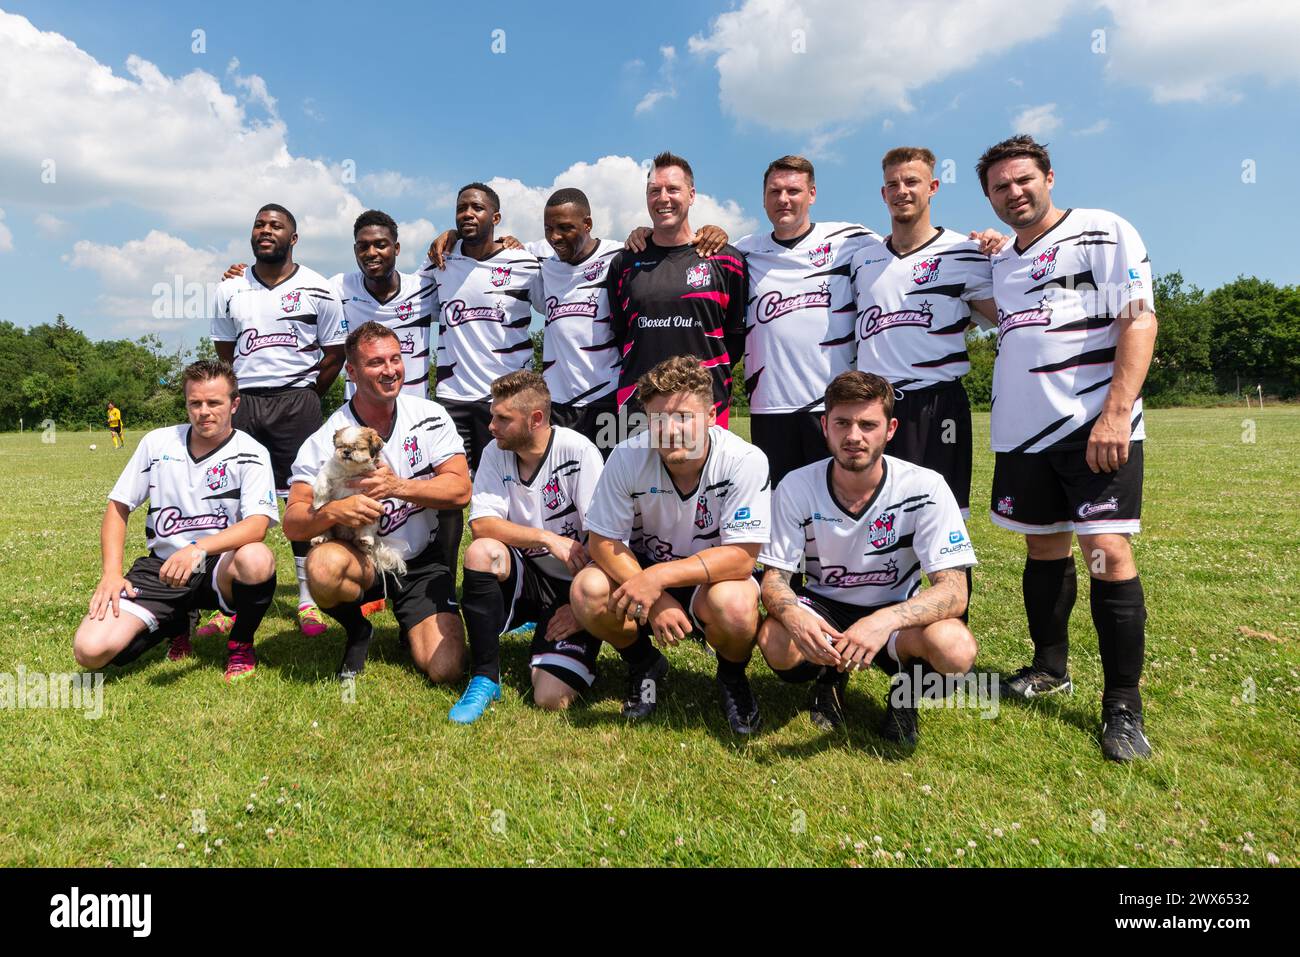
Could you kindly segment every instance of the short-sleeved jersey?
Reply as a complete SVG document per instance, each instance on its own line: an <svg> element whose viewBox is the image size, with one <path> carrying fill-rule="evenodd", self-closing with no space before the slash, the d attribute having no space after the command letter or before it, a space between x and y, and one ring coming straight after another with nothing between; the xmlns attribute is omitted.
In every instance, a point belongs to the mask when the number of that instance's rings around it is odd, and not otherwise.
<svg viewBox="0 0 1300 957"><path fill-rule="evenodd" d="M554 427L548 447L534 475L526 481L522 476L517 454L502 450L495 440L485 446L475 475L469 522L486 517L501 518L518 525L547 530L559 536L585 542L586 534L585 520L604 464L599 449L583 435L567 428ZM536 562L538 569L555 578L571 580L573 576L566 565L543 548L523 550L524 556Z"/></svg>
<svg viewBox="0 0 1300 957"><path fill-rule="evenodd" d="M616 389L621 358L619 346L611 324L609 289L610 264L623 245L607 240L598 240L592 252L579 263L571 264L554 255L546 243L531 243L526 247L540 258L540 267L532 295L534 306L544 315L543 346L543 374L554 402L582 405L604 398Z"/></svg>
<svg viewBox="0 0 1300 957"><path fill-rule="evenodd" d="M834 377L850 368L853 360L855 307L849 267L856 252L877 236L858 223L812 223L808 232L792 241L778 240L770 232L745 236L734 245L746 256L749 282L746 322L745 373L751 412L762 414L821 411L825 388Z"/></svg>
<svg viewBox="0 0 1300 957"><path fill-rule="evenodd" d="M972 543L953 494L939 473L890 456L883 456L884 476L872 499L856 514L848 511L835 496L831 484L831 458L789 472L774 493L772 541L758 556L763 565L793 572L804 569L807 589L814 594L864 607L894 604L910 598L920 588L922 575L950 568L963 568L977 564Z"/></svg>
<svg viewBox="0 0 1300 957"><path fill-rule="evenodd" d="M856 369L885 377L897 390L906 391L955 380L970 371L964 333L971 320L970 301L992 298L991 260L979 252L978 243L942 226L933 238L907 255L898 255L888 240L876 240L860 250L853 261L853 287L857 308L856 335Z"/></svg>
<svg viewBox="0 0 1300 957"><path fill-rule="evenodd" d="M462 255L460 240L445 257L445 269L438 269L428 261L418 274L422 284L434 283L439 307L436 376L436 394L439 399L473 401L489 399L492 381L529 365L532 359L532 342L529 331L532 314L531 291L540 266L536 258L525 250L502 249L483 261Z"/></svg>
<svg viewBox="0 0 1300 957"><path fill-rule="evenodd" d="M615 336L622 344L622 360L617 395L620 408L633 397L639 377L662 361L678 355L697 355L713 375L715 407L721 415L729 409L731 390L731 367L741 356L729 354L728 338L738 345L743 337L747 281L742 255L729 244L702 260L692 244L663 248L649 241L644 252L621 251L611 262L611 316Z"/></svg>
<svg viewBox="0 0 1300 957"><path fill-rule="evenodd" d="M1143 299L1150 307L1154 302L1151 269L1145 246L1134 227L1115 214L1096 209L1071 209L1025 250L1011 245L992 257L993 290L998 310L998 347L994 368L991 414L992 448L996 451L1037 452L1085 447L1092 428L1100 414L1112 378L1120 328L1115 318L1132 302ZM1132 441L1145 438L1141 398L1132 408Z"/></svg>
<svg viewBox="0 0 1300 957"><path fill-rule="evenodd" d="M122 420L121 411L115 407L107 411L107 420L110 427L116 428L121 426Z"/></svg>
<svg viewBox="0 0 1300 957"><path fill-rule="evenodd" d="M152 554L164 560L190 543L224 530L253 515L266 515L272 527L280 521L269 452L249 435L236 429L219 447L195 459L189 447L189 424L154 429L144 436L109 495L109 499L135 510L148 499L149 506L145 523L146 544Z"/></svg>
<svg viewBox="0 0 1300 957"><path fill-rule="evenodd" d="M402 479L430 479L439 465L456 455L464 455L464 446L449 415L442 406L430 400L399 394L396 400L396 415L382 455L395 475ZM437 528L437 512L399 498L386 498L380 501L384 511L379 521L378 535L406 560L422 553L433 539ZM369 424L358 419L353 401L347 401L303 444L292 468L290 483L313 483L319 470L334 453L333 436L338 429Z"/></svg>
<svg viewBox="0 0 1300 957"><path fill-rule="evenodd" d="M343 307L345 332L356 328L368 321L374 321L392 330L398 337L405 369L403 393L419 398L427 398L432 341L432 327L438 304L435 284L431 281L422 281L419 275L399 272L400 285L396 294L386 303L379 303L365 285L363 273L357 272L332 276L330 282ZM356 390L355 385L348 380L345 387L345 396L350 399Z"/></svg>
<svg viewBox="0 0 1300 957"><path fill-rule="evenodd" d="M588 531L626 542L645 564L683 559L707 548L721 545L768 542L771 522L771 490L767 456L760 450L729 431L715 425L709 431L710 450L697 487L684 494L678 491L657 450L651 447L649 429L634 435L614 448L601 476L587 521Z"/></svg>
<svg viewBox="0 0 1300 957"><path fill-rule="evenodd" d="M289 277L271 288L259 281L253 267L245 270L243 275L222 280L216 293L216 314L211 323L211 339L215 342L234 342L234 369L240 388L265 388L310 387L315 385L323 356L322 347L343 344L347 335L342 309L328 279L299 263Z"/></svg>

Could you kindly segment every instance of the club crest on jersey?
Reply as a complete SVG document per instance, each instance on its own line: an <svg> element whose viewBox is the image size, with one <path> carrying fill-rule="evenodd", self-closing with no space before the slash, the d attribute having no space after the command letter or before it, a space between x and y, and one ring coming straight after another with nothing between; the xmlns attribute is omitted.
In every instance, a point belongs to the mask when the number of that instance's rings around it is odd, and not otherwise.
<svg viewBox="0 0 1300 957"><path fill-rule="evenodd" d="M996 510L999 514L1006 516L1012 515L1014 511L1014 498L1010 496L1003 496L997 501Z"/></svg>
<svg viewBox="0 0 1300 957"><path fill-rule="evenodd" d="M222 462L207 469L205 474L204 481L208 488L213 491L216 491L227 487L229 483L227 471L227 462Z"/></svg>
<svg viewBox="0 0 1300 957"><path fill-rule="evenodd" d="M490 278L491 284L495 287L500 287L504 285L509 281L511 269L511 266L498 266L492 269Z"/></svg>
<svg viewBox="0 0 1300 957"><path fill-rule="evenodd" d="M820 267L825 265L831 260L831 243L827 242L812 248L809 252L810 265L814 267Z"/></svg>
<svg viewBox="0 0 1300 957"><path fill-rule="evenodd" d="M398 303L395 309L396 318L400 321L404 321L410 318L414 311L414 304L409 301Z"/></svg>
<svg viewBox="0 0 1300 957"><path fill-rule="evenodd" d="M542 487L542 498L544 507L551 511L558 509L561 505L563 501L563 496L560 488L559 475L552 475L551 479Z"/></svg>
<svg viewBox="0 0 1300 957"><path fill-rule="evenodd" d="M406 437L403 441L402 446L403 450L407 457L408 465L413 468L423 460L422 450L418 447L418 436L411 435Z"/></svg>
<svg viewBox="0 0 1300 957"><path fill-rule="evenodd" d="M927 284L937 279L941 260L937 256L918 261L913 267L913 284L922 285Z"/></svg>
<svg viewBox="0 0 1300 957"><path fill-rule="evenodd" d="M300 302L300 294L301 290L294 290L281 295L280 302L282 311L286 313L292 313L298 310Z"/></svg>
<svg viewBox="0 0 1300 957"><path fill-rule="evenodd" d="M687 270L686 277L687 284L693 288L701 288L707 285L710 279L710 270L707 263L701 263L691 267Z"/></svg>
<svg viewBox="0 0 1300 957"><path fill-rule="evenodd" d="M1030 276L1032 280L1038 281L1052 274L1055 270L1057 255L1059 248L1059 244L1053 246L1034 258L1031 262Z"/></svg>
<svg viewBox="0 0 1300 957"><path fill-rule="evenodd" d="M878 549L893 545L897 539L895 524L896 513L883 513L868 525L869 540L872 547Z"/></svg>
<svg viewBox="0 0 1300 957"><path fill-rule="evenodd" d="M589 281L595 281L603 272L607 262L603 259L598 259L587 266L583 273L584 280Z"/></svg>
<svg viewBox="0 0 1300 957"><path fill-rule="evenodd" d="M697 500L694 521L695 526L700 529L705 529L711 527L714 523L713 517L708 507L705 496L702 493Z"/></svg>

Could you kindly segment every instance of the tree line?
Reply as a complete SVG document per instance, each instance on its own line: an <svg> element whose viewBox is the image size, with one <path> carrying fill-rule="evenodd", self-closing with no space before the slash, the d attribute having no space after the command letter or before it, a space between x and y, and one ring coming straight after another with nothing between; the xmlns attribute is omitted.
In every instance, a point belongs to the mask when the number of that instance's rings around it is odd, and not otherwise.
<svg viewBox="0 0 1300 957"><path fill-rule="evenodd" d="M1266 395L1286 400L1300 396L1300 286L1281 286L1253 277L1242 277L1209 292L1187 282L1179 271L1156 277L1154 298L1160 325L1155 354L1144 392L1145 403L1153 407L1224 402L1261 387ZM50 419L63 428L104 427L107 400L121 408L129 429L183 420L183 401L178 387L180 370L190 361L215 355L206 337L195 350L168 350L154 333L135 339L93 341L58 314L55 321L25 328L0 320L0 380L8 386L0 392L0 429L37 428ZM972 368L965 381L974 408L988 409L997 337L971 330L966 337ZM748 412L742 362L734 376L733 401L737 412ZM327 414L342 403L342 380L334 384L324 404ZM535 363L540 370L541 335L534 333Z"/></svg>

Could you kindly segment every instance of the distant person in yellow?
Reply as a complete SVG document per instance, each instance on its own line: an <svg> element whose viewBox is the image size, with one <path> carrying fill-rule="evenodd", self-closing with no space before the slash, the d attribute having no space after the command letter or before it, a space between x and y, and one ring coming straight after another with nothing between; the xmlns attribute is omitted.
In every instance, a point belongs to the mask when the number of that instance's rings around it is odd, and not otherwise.
<svg viewBox="0 0 1300 957"><path fill-rule="evenodd" d="M115 449L119 449L124 448L125 444L122 428L122 417L120 411L111 401L107 403L107 420L113 443Z"/></svg>

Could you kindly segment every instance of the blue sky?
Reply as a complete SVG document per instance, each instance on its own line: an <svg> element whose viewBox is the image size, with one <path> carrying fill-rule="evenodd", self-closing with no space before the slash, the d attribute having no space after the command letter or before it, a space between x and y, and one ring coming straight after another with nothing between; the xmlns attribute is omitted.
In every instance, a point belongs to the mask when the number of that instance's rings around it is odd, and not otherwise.
<svg viewBox="0 0 1300 957"><path fill-rule="evenodd" d="M300 261L327 274L351 266L349 222L362 208L383 207L402 223L406 269L434 231L450 225L452 192L465 181L497 179L507 228L526 239L538 237L542 199L557 185L582 185L596 205L598 233L619 237L644 215L636 164L667 147L691 159L701 197L692 222L718 221L735 232L766 226L759 195L762 170L773 156L799 151L815 158L819 193L813 216L888 228L879 197L879 156L892 145L928 145L955 175L936 200L936 222L961 229L997 225L972 169L983 147L1025 128L1052 146L1058 206L1105 206L1128 218L1144 236L1157 271L1177 270L1206 288L1246 273L1289 284L1299 281L1289 216L1300 207L1296 178L1299 5L1258 1L1223 11L1203 0L997 2L760 0L721 4L666 2L569 9L534 3L447 5L82 4L45 1L2 5L0 40L0 318L25 326L62 314L96 338L160 333L169 344L192 344L206 328L195 303L159 301L158 284L200 290L231 257L247 258L247 228L260 202L282 201L300 215ZM55 182L41 182L47 161L54 161ZM1255 183L1242 182L1246 162L1253 160ZM193 51L195 29L203 31L203 52Z"/></svg>

